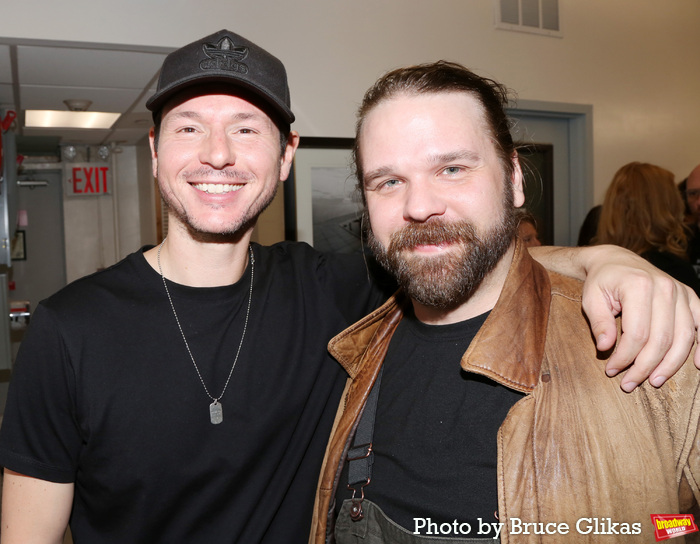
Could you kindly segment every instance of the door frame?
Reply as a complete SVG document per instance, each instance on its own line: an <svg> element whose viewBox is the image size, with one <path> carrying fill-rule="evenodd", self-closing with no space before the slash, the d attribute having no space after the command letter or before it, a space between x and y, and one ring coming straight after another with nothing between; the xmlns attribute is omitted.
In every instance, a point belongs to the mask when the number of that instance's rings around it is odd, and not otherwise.
<svg viewBox="0 0 700 544"><path fill-rule="evenodd" d="M569 191L568 236L569 245L576 245L578 231L594 201L593 152L593 105L531 100L518 100L512 102L507 109L508 116L526 115L544 120L553 119L566 121L569 140L569 153L568 176ZM556 190L556 178L554 184ZM555 146L556 153L556 143L552 142Z"/></svg>

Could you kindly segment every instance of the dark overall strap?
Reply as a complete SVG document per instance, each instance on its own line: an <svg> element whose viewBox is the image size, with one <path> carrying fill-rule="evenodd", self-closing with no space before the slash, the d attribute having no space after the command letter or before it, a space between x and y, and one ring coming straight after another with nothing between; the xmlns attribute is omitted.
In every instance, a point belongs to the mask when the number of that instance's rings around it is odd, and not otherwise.
<svg viewBox="0 0 700 544"><path fill-rule="evenodd" d="M362 503L364 496L364 487L369 484L371 480L374 455L372 446L378 399L383 368L382 367L369 394L354 437L351 447L348 452L348 488L353 490L351 517L355 521L363 518ZM361 490L361 496L356 499L355 495L357 485Z"/></svg>

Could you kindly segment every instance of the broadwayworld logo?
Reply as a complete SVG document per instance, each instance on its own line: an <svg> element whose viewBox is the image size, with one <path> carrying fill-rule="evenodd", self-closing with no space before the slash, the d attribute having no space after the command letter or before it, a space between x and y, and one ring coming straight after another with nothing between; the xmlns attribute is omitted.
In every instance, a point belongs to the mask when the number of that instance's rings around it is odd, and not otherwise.
<svg viewBox="0 0 700 544"><path fill-rule="evenodd" d="M698 531L698 527L695 522L693 514L681 515L665 515L651 514L651 519L655 529L655 537L657 542L677 537L683 536L690 533Z"/></svg>

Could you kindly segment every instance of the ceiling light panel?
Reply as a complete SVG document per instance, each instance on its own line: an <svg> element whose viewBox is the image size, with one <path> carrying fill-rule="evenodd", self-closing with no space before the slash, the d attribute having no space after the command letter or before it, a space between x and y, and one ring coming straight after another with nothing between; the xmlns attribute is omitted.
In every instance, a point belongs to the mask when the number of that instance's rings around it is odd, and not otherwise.
<svg viewBox="0 0 700 544"><path fill-rule="evenodd" d="M79 112L48 110L27 110L25 113L25 127L60 128L103 129L109 129L121 115L118 113L99 112L83 111Z"/></svg>

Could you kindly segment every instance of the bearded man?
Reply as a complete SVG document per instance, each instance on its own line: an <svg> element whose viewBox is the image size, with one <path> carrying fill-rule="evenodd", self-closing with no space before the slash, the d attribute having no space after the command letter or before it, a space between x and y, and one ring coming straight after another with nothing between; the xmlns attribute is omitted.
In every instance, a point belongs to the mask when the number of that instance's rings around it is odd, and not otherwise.
<svg viewBox="0 0 700 544"><path fill-rule="evenodd" d="M518 238L515 209L524 203L523 177L506 116L507 93L501 85L453 63L441 62L396 70L382 77L366 94L358 116L355 157L358 181L368 215L370 245L381 263L396 277L402 289L386 304L330 341L330 351L351 375L330 441L317 495L313 541L346 544L469 542L479 538L509 542L591 542L593 532L616 542L648 541L653 533L650 514L679 514L698 506L700 466L697 437L700 379L689 358L676 376L659 390L645 384L629 395L604 373L608 353L599 353L580 311L581 283L548 271L533 261Z"/></svg>

